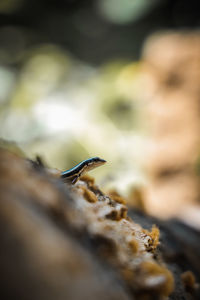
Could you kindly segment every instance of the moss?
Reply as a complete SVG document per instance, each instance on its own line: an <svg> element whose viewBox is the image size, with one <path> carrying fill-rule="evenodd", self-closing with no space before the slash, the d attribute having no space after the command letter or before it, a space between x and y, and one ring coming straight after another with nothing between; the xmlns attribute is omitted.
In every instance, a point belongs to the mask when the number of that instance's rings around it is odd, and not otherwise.
<svg viewBox="0 0 200 300"><path fill-rule="evenodd" d="M154 224L150 233L150 236L152 239L153 244L152 245L153 249L156 249L159 243L159 240L160 232L157 226L155 225Z"/></svg>
<svg viewBox="0 0 200 300"><path fill-rule="evenodd" d="M117 209L113 208L113 210L106 215L106 218L109 219L117 221L119 221L124 218L126 218L127 214L127 208L125 206L121 206L120 209Z"/></svg>
<svg viewBox="0 0 200 300"><path fill-rule="evenodd" d="M95 194L84 186L81 186L80 188L84 198L89 202L92 203L98 202L96 201L98 200Z"/></svg>
<svg viewBox="0 0 200 300"><path fill-rule="evenodd" d="M114 190L109 191L108 194L111 199L121 204L126 204L127 201L120 195L119 194L116 190L112 189Z"/></svg>
<svg viewBox="0 0 200 300"><path fill-rule="evenodd" d="M168 269L163 266L159 265L156 263L152 261L145 261L147 262L143 262L140 266L141 267L140 271L140 275L141 279L143 282L143 284L146 284L146 288L148 288L152 290L154 290L165 296L167 296L173 291L174 287L174 281L173 277L171 273Z"/></svg>
<svg viewBox="0 0 200 300"><path fill-rule="evenodd" d="M122 218L119 217L118 211L113 209L113 210L106 215L106 218L113 220L118 221Z"/></svg>
<svg viewBox="0 0 200 300"><path fill-rule="evenodd" d="M87 183L89 185L87 186L91 186L90 187L94 185L95 181L95 179L87 174L83 175L80 177L80 181L81 180Z"/></svg>
<svg viewBox="0 0 200 300"><path fill-rule="evenodd" d="M159 244L159 240L160 232L157 226L155 225L154 224L151 230L152 231L145 230L147 229L142 229L143 233L147 235L151 238L149 242L149 250L154 251L157 247Z"/></svg>
<svg viewBox="0 0 200 300"><path fill-rule="evenodd" d="M134 239L132 239L129 243L129 247L130 247L134 255L135 254L138 252L139 246L138 241L137 241Z"/></svg>
<svg viewBox="0 0 200 300"><path fill-rule="evenodd" d="M184 285L187 290L190 289L188 290L194 289L196 284L196 280L194 275L191 271L187 271L183 273L182 272L181 277L182 281Z"/></svg>

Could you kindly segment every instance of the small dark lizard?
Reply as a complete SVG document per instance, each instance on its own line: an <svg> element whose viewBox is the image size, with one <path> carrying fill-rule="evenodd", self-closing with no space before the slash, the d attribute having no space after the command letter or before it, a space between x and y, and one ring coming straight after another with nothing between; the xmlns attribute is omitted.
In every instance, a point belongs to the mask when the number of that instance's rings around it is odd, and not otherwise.
<svg viewBox="0 0 200 300"><path fill-rule="evenodd" d="M106 161L105 160L98 157L94 157L85 160L81 162L72 168L61 173L61 178L62 178L66 181L68 181L74 184L79 180L80 176L89 171L93 169L106 163Z"/></svg>

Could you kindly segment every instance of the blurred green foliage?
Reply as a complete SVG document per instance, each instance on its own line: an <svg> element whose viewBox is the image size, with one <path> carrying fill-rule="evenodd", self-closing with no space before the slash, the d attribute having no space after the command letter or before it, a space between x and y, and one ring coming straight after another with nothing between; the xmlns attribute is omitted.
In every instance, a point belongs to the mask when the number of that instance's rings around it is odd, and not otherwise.
<svg viewBox="0 0 200 300"><path fill-rule="evenodd" d="M140 167L140 163L144 154L145 130L142 120L142 106L138 94L139 84L138 79L140 72L140 60L132 59L140 56L143 42L146 36L163 26L173 27L173 22L182 24L182 18L179 14L180 1L142 0L89 0L85 1L77 0L73 1L19 0L0 0L0 124L0 137L5 140L17 142L30 158L38 154L42 156L49 166L61 169L69 168L81 160L91 156L100 156L108 161L105 167L95 170L97 176L104 174L104 178L120 179L118 185L123 187L144 179ZM200 19L194 16L190 18L186 4L186 0L182 0L181 5L183 11L188 18L188 24ZM194 1L190 1L189 7L194 7Z"/></svg>
<svg viewBox="0 0 200 300"><path fill-rule="evenodd" d="M0 88L0 96L2 104L0 114L1 125L0 132L1 137L7 140L16 141L30 158L40 154L49 166L61 169L69 168L83 159L93 156L99 156L108 160L107 166L96 171L98 176L102 174L115 174L115 169L119 164L124 165L131 169L137 160L137 156L140 150L137 146L137 141L142 139L138 135L140 108L139 110L136 87L136 80L139 69L139 63L117 61L109 62L100 67L95 67L74 59L65 51L54 45L42 44L24 53L22 68L17 74L9 67L0 66L0 73L4 79L4 86L7 86L7 92ZM15 74L10 77L5 74ZM133 180L134 175L127 180ZM12 77L12 85L10 82Z"/></svg>
<svg viewBox="0 0 200 300"><path fill-rule="evenodd" d="M99 8L103 16L112 22L121 24L130 22L134 21L138 19L150 10L155 4L159 2L159 0L150 0L152 1L146 0L99 0L98 2Z"/></svg>

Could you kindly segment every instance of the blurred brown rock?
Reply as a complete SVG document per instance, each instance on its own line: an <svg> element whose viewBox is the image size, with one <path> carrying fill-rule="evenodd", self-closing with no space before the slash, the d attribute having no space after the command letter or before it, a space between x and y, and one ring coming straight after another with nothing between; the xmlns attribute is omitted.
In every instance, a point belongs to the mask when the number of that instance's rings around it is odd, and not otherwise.
<svg viewBox="0 0 200 300"><path fill-rule="evenodd" d="M146 209L152 214L159 216L166 217L176 215L187 206L200 200L199 176L200 134L199 136L200 123L200 31L195 32L182 32L178 33L170 32L157 34L149 39L145 45L143 59L143 87L142 96L147 106L147 112L146 116L147 124L150 130L150 136L149 147L147 151L145 164L150 177L150 183L146 191Z"/></svg>

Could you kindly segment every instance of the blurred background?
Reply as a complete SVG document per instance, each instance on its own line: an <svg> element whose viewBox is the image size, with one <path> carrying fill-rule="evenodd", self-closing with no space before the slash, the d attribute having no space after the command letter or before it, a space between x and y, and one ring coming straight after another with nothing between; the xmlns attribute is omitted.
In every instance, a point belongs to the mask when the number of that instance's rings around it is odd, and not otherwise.
<svg viewBox="0 0 200 300"><path fill-rule="evenodd" d="M33 159L38 154L49 167L64 170L89 157L96 156L106 159L108 163L92 173L105 191L114 189L126 197L128 203L158 217L166 218L175 216L200 229L200 190L199 186L200 164L200 36L200 5L198 1L174 0L48 0L0 0L0 134L2 146L14 148L15 142L25 155Z"/></svg>

